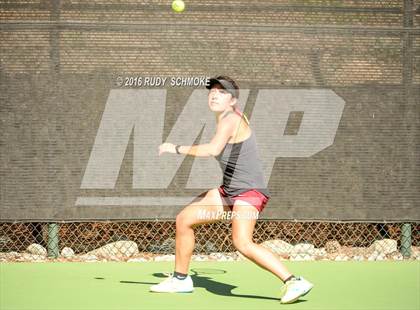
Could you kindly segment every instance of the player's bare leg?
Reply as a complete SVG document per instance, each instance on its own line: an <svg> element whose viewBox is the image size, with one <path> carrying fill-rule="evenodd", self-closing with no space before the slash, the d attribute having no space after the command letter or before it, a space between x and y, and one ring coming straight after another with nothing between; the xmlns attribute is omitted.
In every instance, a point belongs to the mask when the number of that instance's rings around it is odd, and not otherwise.
<svg viewBox="0 0 420 310"><path fill-rule="evenodd" d="M232 210L237 214L237 218L232 218L232 226L233 242L235 246L243 255L261 267L269 271L286 283L281 298L281 303L291 303L295 301L299 298L307 294L312 289L313 284L301 277L294 277L276 256L275 254L260 245L253 242L252 237L254 229L257 220L249 217L252 212L256 212L256 208L244 201L237 200Z"/></svg>
<svg viewBox="0 0 420 310"><path fill-rule="evenodd" d="M176 238L175 261L175 270L174 274L162 282L149 288L153 292L162 292L185 293L193 291L193 283L191 278L188 274L189 266L195 243L194 228L199 225L210 223L220 220L223 216L223 211L228 211L229 209L220 195L217 189L212 189L199 196L190 204L183 209L176 217Z"/></svg>
<svg viewBox="0 0 420 310"><path fill-rule="evenodd" d="M237 216L234 216L232 220L232 239L234 245L240 253L261 267L271 272L283 281L287 279L292 275L274 253L260 245L253 242L252 237L256 222L256 218L250 218L250 214L257 212L256 208L248 203L243 201L237 200L234 205L233 210Z"/></svg>
<svg viewBox="0 0 420 310"><path fill-rule="evenodd" d="M195 244L194 227L204 224L219 221L224 211L228 211L230 210L220 195L218 189L212 189L196 199L179 213L176 218L176 239L175 262L175 271L182 273L188 273L189 265ZM215 215L219 215L211 219L204 219L199 217L203 215L203 211L212 216Z"/></svg>

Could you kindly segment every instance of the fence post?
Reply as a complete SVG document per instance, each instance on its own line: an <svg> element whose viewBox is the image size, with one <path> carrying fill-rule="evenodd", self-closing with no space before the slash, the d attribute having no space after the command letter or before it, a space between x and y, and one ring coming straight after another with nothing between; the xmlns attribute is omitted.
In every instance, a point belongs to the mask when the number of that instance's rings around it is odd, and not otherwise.
<svg viewBox="0 0 420 310"><path fill-rule="evenodd" d="M57 258L59 254L59 225L56 223L49 223L48 226L48 257L52 257Z"/></svg>
<svg viewBox="0 0 420 310"><path fill-rule="evenodd" d="M401 244L401 252L404 258L409 258L411 255L411 224L407 223L405 223L402 225Z"/></svg>

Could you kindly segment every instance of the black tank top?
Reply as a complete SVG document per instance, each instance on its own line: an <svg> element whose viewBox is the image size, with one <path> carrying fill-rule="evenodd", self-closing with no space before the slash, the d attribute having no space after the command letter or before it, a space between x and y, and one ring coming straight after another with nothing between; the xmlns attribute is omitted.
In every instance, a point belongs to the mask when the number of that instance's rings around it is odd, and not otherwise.
<svg viewBox="0 0 420 310"><path fill-rule="evenodd" d="M258 155L256 139L253 131L251 131L251 135L245 140L237 143L227 143L221 153L215 157L219 164L223 172L223 186L226 193L230 196L234 196L249 190L254 189L258 190L266 196L270 198L270 194L265 184L263 173L262 165ZM244 117L241 113L236 110L235 111L239 116Z"/></svg>

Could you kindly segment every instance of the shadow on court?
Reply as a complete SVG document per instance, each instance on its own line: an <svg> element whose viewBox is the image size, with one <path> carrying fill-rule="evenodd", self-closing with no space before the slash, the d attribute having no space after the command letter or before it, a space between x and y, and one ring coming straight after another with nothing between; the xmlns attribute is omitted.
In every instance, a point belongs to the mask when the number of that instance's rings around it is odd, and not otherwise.
<svg viewBox="0 0 420 310"><path fill-rule="evenodd" d="M252 295L242 294L236 294L231 291L238 287L236 286L220 282L214 280L210 277L196 274L197 275L191 275L194 284L194 288L198 288L200 287L205 289L209 292L218 295L223 296L227 296L241 298L247 298L267 300L272 300L279 301L280 298L269 297L265 296ZM120 283L132 284L136 284L153 285L158 283L147 282L131 281L120 281ZM154 273L153 276L159 278L165 278L169 275L162 273ZM306 300L299 300L295 303L306 302ZM226 271L222 272L226 274Z"/></svg>

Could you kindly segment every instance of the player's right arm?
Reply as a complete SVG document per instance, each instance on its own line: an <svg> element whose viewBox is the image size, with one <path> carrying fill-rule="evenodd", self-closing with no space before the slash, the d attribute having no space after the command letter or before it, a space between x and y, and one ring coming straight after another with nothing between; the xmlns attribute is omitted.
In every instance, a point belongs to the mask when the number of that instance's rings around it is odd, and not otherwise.
<svg viewBox="0 0 420 310"><path fill-rule="evenodd" d="M202 157L218 156L224 148L226 144L233 135L236 128L234 116L228 116L219 121L217 125L216 132L215 134L209 143L189 146L185 146L183 145L178 148L179 152L182 154L193 156ZM176 153L175 149L175 145L170 143L163 143L159 148L159 155L165 152Z"/></svg>

